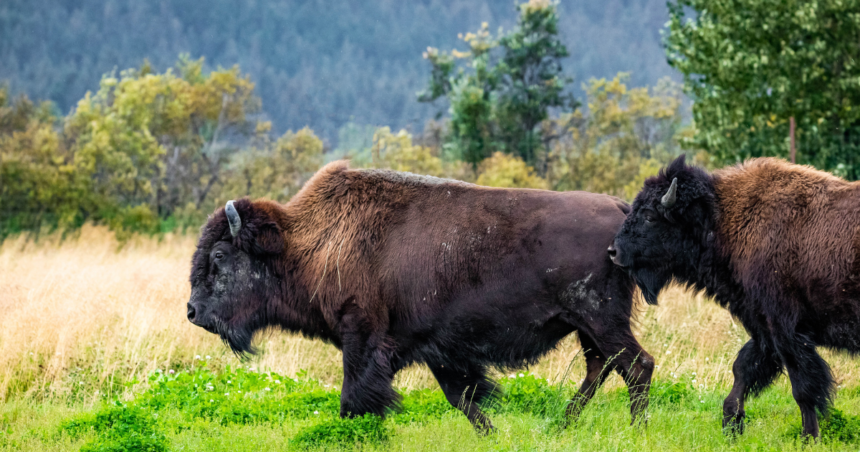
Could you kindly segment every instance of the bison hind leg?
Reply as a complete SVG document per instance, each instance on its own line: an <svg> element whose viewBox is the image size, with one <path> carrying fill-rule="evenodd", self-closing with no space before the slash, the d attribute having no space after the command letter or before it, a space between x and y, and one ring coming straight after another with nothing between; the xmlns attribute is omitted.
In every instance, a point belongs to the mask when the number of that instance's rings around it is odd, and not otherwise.
<svg viewBox="0 0 860 452"><path fill-rule="evenodd" d="M580 332L579 337L586 361L587 372L580 388L569 405L566 410L566 414L571 421L575 421L596 392L602 385L612 370L611 366L607 364L606 356L601 352L592 338L583 332Z"/></svg>
<svg viewBox="0 0 860 452"><path fill-rule="evenodd" d="M476 430L482 433L488 433L494 430L492 423L479 406L492 398L498 393L498 385L486 376L486 370L479 366L470 366L464 369L448 367L441 365L430 365L430 369L439 383L448 402L463 412Z"/></svg>

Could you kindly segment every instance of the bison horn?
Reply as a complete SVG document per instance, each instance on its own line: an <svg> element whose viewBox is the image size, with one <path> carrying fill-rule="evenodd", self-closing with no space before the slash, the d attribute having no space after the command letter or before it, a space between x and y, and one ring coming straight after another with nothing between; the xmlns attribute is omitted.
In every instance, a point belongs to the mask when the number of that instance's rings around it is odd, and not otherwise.
<svg viewBox="0 0 860 452"><path fill-rule="evenodd" d="M671 208L675 204L677 197L677 178L673 178L673 180L668 190L661 200L661 204L666 208Z"/></svg>
<svg viewBox="0 0 860 452"><path fill-rule="evenodd" d="M231 200L226 203L225 211L229 225L231 234L234 238L238 234L241 228L241 219L234 205L234 201Z"/></svg>

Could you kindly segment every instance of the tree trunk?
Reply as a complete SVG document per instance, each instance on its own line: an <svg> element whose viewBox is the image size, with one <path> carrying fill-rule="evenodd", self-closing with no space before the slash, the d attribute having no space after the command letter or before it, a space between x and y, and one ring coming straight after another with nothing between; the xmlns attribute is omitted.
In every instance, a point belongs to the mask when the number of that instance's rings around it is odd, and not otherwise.
<svg viewBox="0 0 860 452"><path fill-rule="evenodd" d="M794 116L790 116L790 159L791 163L796 163L796 155L795 136L796 124Z"/></svg>

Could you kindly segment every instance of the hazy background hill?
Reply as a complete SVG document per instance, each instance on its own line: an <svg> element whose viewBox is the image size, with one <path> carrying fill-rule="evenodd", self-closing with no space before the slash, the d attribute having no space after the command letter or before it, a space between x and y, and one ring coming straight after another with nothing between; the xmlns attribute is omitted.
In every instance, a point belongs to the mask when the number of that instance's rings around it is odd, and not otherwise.
<svg viewBox="0 0 860 452"><path fill-rule="evenodd" d="M428 46L465 49L457 34L476 30L485 20L494 32L500 26L510 30L516 19L515 1L507 0L492 1L458 0L371 1L329 0L179 0L145 1L133 0L4 0L0 5L0 80L8 80L12 92L54 101L65 115L87 91L96 91L102 74L113 70L139 66L146 57L159 72L173 65L180 53L187 52L194 58L204 56L209 67L240 65L257 85L257 92L276 132L309 126L331 146L337 146L338 130L349 121L359 125L381 125L418 130L445 105L425 105L415 101L415 92L425 86L430 66L420 55ZM576 89L590 77L611 77L618 71L632 71L631 85L652 85L661 77L672 73L660 44L660 30L667 19L665 0L566 0L559 5L561 35L572 55L565 63L565 70L574 76Z"/></svg>

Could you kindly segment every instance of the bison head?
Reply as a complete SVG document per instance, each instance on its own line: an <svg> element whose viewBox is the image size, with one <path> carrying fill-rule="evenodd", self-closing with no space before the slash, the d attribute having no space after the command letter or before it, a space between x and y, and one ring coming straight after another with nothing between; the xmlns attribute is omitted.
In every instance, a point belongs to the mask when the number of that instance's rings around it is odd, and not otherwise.
<svg viewBox="0 0 860 452"><path fill-rule="evenodd" d="M658 292L673 278L691 281L692 274L699 265L701 254L713 237L712 232L714 193L711 177L701 169L685 165L685 158L683 154L657 175L646 180L643 188L636 197L631 211L608 250L612 261L617 265L627 270L636 281L648 303L656 305Z"/></svg>
<svg viewBox="0 0 860 452"><path fill-rule="evenodd" d="M267 310L271 302L278 298L282 279L279 275L279 264L284 248L283 232L266 206L243 199L238 201L229 201L224 209L219 209L201 230L201 235L192 260L192 268L190 280L192 289L187 316L192 323L220 336L236 354L252 353L251 342L254 332L269 325Z"/></svg>

